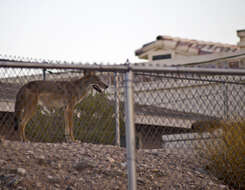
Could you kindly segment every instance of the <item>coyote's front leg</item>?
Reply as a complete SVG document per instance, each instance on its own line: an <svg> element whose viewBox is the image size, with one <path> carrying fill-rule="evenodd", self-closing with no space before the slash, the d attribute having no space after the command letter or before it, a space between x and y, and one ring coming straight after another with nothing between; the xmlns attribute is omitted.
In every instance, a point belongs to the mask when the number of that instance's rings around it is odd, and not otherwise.
<svg viewBox="0 0 245 190"><path fill-rule="evenodd" d="M67 106L65 109L64 113L65 121L65 137L67 142L75 142L75 139L73 133L73 111L72 106Z"/></svg>

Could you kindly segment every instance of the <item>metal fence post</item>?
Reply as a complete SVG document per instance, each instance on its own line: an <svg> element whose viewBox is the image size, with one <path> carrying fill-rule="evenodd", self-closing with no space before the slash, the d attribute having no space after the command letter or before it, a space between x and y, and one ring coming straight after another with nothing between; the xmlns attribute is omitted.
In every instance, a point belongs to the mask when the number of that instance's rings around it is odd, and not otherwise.
<svg viewBox="0 0 245 190"><path fill-rule="evenodd" d="M46 68L43 68L43 80L46 80Z"/></svg>
<svg viewBox="0 0 245 190"><path fill-rule="evenodd" d="M126 138L127 158L128 178L128 189L131 190L136 190L136 166L135 147L135 135L134 118L133 120L134 114L133 91L132 87L133 75L133 71L132 71L129 66L129 70L126 72L125 79L125 110Z"/></svg>
<svg viewBox="0 0 245 190"><path fill-rule="evenodd" d="M223 91L224 97L224 118L228 120L229 118L229 112L228 97L228 86L225 82L224 87L224 93Z"/></svg>
<svg viewBox="0 0 245 190"><path fill-rule="evenodd" d="M116 71L114 74L114 86L115 92L114 90L115 106L115 116L116 128L116 132L115 145L120 146L120 122L119 118L120 120L119 111L119 95L118 74Z"/></svg>

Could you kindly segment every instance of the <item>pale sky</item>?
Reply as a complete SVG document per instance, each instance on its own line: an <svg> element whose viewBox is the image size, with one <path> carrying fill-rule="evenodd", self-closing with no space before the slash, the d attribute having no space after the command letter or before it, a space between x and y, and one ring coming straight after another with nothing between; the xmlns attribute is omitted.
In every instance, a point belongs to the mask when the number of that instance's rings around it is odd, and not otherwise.
<svg viewBox="0 0 245 190"><path fill-rule="evenodd" d="M0 55L11 55L46 59L88 62L93 63L123 63L128 59L132 62L139 61L133 52L144 44L155 40L157 35L169 35L175 37L226 43L236 44L239 40L236 34L236 30L241 29L245 29L245 0L134 0L125 0L121 1L111 0L90 0L86 1L80 0L0 0Z"/></svg>

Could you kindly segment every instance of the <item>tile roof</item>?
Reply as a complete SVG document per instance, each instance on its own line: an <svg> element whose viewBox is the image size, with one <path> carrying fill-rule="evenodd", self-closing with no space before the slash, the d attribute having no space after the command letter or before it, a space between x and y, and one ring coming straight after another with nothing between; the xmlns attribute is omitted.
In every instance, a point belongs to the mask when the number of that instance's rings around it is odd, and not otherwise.
<svg viewBox="0 0 245 190"><path fill-rule="evenodd" d="M151 50L165 49L166 50L175 50L176 52L193 55L199 55L215 53L226 52L235 52L239 50L239 47L236 45L228 44L213 42L202 41L190 39L180 38L163 35L158 35L160 36L157 36L156 40L149 43L143 45L142 48L138 49L135 51L135 55L140 57L147 52Z"/></svg>

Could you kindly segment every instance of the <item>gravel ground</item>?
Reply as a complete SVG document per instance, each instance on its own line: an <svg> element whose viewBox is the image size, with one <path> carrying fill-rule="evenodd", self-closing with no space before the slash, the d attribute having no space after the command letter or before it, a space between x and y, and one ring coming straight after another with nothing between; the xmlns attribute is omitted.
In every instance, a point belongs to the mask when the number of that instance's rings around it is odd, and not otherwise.
<svg viewBox="0 0 245 190"><path fill-rule="evenodd" d="M51 190L60 189L64 190L87 189L101 189L105 190L116 189L127 189L127 171L126 152L124 148L108 145L98 145L83 143L61 143L57 144L51 143L25 143L0 139L0 189L15 189L22 190L26 189L41 190ZM176 189L195 190L211 190L230 189L214 177L208 174L199 162L191 159L188 155L176 153L167 153L162 149L156 150L137 150L137 189L159 189L178 190Z"/></svg>

